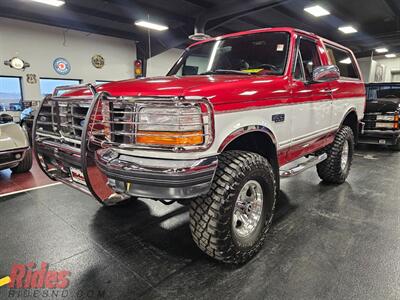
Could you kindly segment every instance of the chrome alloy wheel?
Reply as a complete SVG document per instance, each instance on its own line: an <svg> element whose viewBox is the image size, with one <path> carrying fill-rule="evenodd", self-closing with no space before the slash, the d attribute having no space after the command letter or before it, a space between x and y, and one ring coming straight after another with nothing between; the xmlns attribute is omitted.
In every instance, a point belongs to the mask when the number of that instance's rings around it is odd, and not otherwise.
<svg viewBox="0 0 400 300"><path fill-rule="evenodd" d="M343 146L341 157L341 167L342 171L345 171L348 163L349 157L349 142L346 140Z"/></svg>
<svg viewBox="0 0 400 300"><path fill-rule="evenodd" d="M263 204L263 191L261 186L258 182L254 180L250 180L243 186L240 192L236 201L233 213L232 224L233 231L239 236L246 237L253 233L257 226L260 220L262 214Z"/></svg>

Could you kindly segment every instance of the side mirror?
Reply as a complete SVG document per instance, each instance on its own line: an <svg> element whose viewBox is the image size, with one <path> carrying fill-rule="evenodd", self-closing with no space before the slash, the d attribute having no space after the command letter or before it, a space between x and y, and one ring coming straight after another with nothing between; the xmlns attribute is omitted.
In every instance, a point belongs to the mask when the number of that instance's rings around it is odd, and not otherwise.
<svg viewBox="0 0 400 300"><path fill-rule="evenodd" d="M319 66L314 69L312 73L312 82L315 83L321 83L334 81L339 79L340 77L340 73L339 68L335 65L327 65L325 66Z"/></svg>

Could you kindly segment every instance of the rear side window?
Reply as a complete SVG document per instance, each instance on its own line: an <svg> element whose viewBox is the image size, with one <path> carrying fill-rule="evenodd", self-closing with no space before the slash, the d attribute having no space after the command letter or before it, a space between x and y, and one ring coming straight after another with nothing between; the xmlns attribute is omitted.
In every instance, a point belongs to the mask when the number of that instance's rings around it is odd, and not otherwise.
<svg viewBox="0 0 400 300"><path fill-rule="evenodd" d="M333 47L327 46L327 53L330 59L331 63L339 67L341 77L354 78L355 78L359 79L359 75L357 71L356 70L354 62L350 54L346 51L338 49Z"/></svg>

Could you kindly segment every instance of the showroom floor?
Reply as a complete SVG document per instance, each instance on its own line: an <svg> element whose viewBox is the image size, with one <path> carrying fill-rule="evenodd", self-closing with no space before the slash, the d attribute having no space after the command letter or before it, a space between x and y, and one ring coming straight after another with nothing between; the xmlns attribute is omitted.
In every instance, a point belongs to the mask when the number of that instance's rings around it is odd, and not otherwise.
<svg viewBox="0 0 400 300"><path fill-rule="evenodd" d="M10 169L2 170L0 172L0 197L9 194L13 194L23 190L35 189L39 187L57 184L57 183L47 177L41 170L38 164L34 160L31 170L27 173L13 174Z"/></svg>
<svg viewBox="0 0 400 300"><path fill-rule="evenodd" d="M12 263L50 262L50 269L70 271L69 298L79 298L83 295L92 296L96 293L105 291L105 299L153 299L162 298L183 299L196 298L219 299L315 299L400 299L400 184L400 154L375 147L364 147L356 153L352 171L348 182L340 186L328 186L321 184L314 169L292 179L283 180L279 205L273 228L262 251L249 263L240 267L224 265L209 259L198 250L191 239L188 223L188 213L186 208L177 204L167 206L151 201L138 201L125 206L109 208L102 207L93 199L63 185L58 185L15 195L0 198L0 278L9 274ZM3 286L0 290L1 300L10 291Z"/></svg>

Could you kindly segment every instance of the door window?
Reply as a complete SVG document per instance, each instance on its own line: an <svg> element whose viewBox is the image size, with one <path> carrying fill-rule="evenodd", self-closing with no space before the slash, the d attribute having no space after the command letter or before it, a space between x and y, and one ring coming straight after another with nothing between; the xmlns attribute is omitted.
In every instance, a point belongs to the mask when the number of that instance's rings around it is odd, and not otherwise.
<svg viewBox="0 0 400 300"><path fill-rule="evenodd" d="M293 78L297 80L305 80L304 75L304 73L302 63L301 55L299 51L299 50L297 51L295 67L294 71Z"/></svg>
<svg viewBox="0 0 400 300"><path fill-rule="evenodd" d="M299 49L301 54L302 64L304 69L305 77L307 81L311 81L312 79L312 73L315 67L321 66L321 63L319 55L317 49L316 43L307 39L301 39Z"/></svg>

